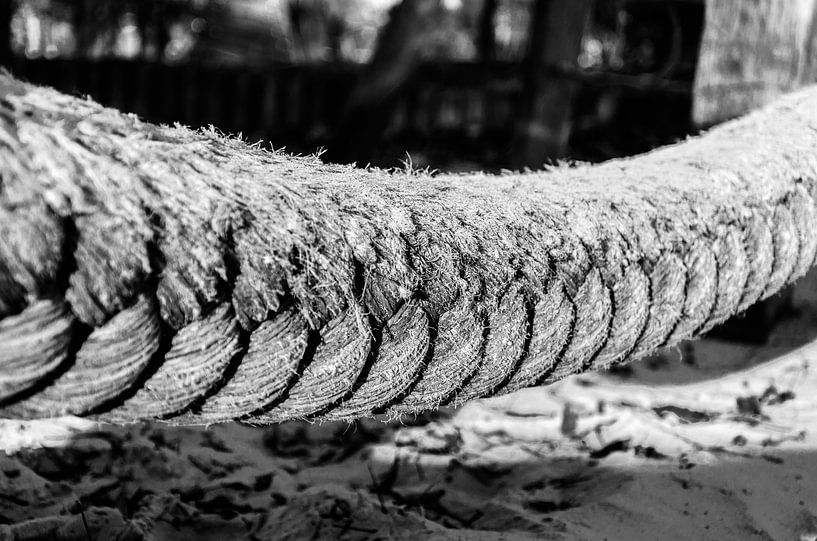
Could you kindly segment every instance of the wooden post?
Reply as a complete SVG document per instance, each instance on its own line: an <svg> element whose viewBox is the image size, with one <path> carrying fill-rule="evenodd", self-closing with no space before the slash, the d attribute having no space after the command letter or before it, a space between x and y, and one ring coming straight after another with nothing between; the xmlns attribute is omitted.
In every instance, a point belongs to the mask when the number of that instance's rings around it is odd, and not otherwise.
<svg viewBox="0 0 817 541"><path fill-rule="evenodd" d="M777 96L806 84L817 82L817 0L792 1L760 0L753 2L727 2L716 0L707 0L704 31L695 82L693 113L693 121L700 126L707 126L738 116L767 103Z"/></svg>
<svg viewBox="0 0 817 541"><path fill-rule="evenodd" d="M579 87L579 82L554 77L547 72L553 68L574 66L580 53L582 37L591 12L592 0L537 0L534 10L527 62L525 103L519 110L516 147L513 159L513 166L519 168L523 167L540 168L549 159L566 155L572 120L572 109L573 99Z"/></svg>

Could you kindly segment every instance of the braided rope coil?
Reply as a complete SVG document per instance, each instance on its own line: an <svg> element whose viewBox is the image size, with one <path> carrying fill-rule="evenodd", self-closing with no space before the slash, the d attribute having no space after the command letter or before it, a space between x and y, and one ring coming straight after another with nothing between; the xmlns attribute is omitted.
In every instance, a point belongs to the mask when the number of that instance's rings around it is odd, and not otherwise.
<svg viewBox="0 0 817 541"><path fill-rule="evenodd" d="M817 246L817 88L807 89L695 139L631 159L527 174L439 176L354 169L262 150L213 134L148 124L96 104L0 76L0 416L32 419L73 413L119 423L156 418L179 424L203 424L234 419L267 424L295 418L348 419L379 413L397 416L552 382L576 372L608 368L701 333L804 274L814 263Z"/></svg>

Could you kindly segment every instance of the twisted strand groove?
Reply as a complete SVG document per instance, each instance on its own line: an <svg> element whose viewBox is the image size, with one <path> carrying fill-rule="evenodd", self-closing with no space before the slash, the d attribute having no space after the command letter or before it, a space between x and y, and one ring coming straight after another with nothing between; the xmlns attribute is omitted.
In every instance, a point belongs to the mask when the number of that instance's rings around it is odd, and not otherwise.
<svg viewBox="0 0 817 541"><path fill-rule="evenodd" d="M288 391L288 396L284 401L267 411L248 417L249 422L263 424L306 418L336 403L351 392L366 364L367 359L372 351L379 351L380 336L375 336L366 319L356 317L355 310L350 310L328 323L321 333L321 342L317 347L312 361L307 364L305 370Z"/></svg>
<svg viewBox="0 0 817 541"><path fill-rule="evenodd" d="M499 393L503 394L534 385L541 379L542 375L550 372L562 354L568 343L573 324L574 312L573 304L567 299L563 285L560 280L552 280L548 286L545 294L537 303L534 308L535 314L533 324L531 342L528 355L523 360L519 368L511 377L507 384Z"/></svg>
<svg viewBox="0 0 817 541"><path fill-rule="evenodd" d="M817 236L815 232L817 228L817 210L812 199L802 186L797 185L795 192L790 197L788 204L792 207L793 221L798 232L799 250L800 256L795 266L791 279L802 277L812 266L817 255Z"/></svg>
<svg viewBox="0 0 817 541"><path fill-rule="evenodd" d="M397 403L387 410L388 416L398 416L437 408L461 388L464 382L475 373L481 359L480 355L482 342L481 322L473 305L473 300L466 296L462 296L453 307L439 318L436 344L431 359L413 389Z"/></svg>
<svg viewBox="0 0 817 541"><path fill-rule="evenodd" d="M42 203L32 208L26 206L16 209L10 209L0 206L0 318L20 313L32 299L42 298L49 295L49 287L57 282L62 259L61 248L67 244L63 230L57 218Z"/></svg>
<svg viewBox="0 0 817 541"><path fill-rule="evenodd" d="M165 356L165 361L136 394L108 413L100 416L101 420L123 423L146 417L155 418L165 418L182 412L211 389L221 378L222 374L239 350L239 331L231 307L222 303L206 316L184 327L174 336L171 347ZM102 361L108 360L103 356Z"/></svg>
<svg viewBox="0 0 817 541"><path fill-rule="evenodd" d="M514 283L502 297L495 312L489 315L487 336L483 356L476 373L459 389L450 397L450 404L459 405L469 400L489 395L504 381L509 378L523 354L527 331L527 322L524 299L519 287Z"/></svg>
<svg viewBox="0 0 817 541"><path fill-rule="evenodd" d="M773 244L772 271L761 298L765 298L779 291L791 277L795 269L798 257L799 242L796 228L791 213L783 204L775 206L772 217L772 240Z"/></svg>
<svg viewBox="0 0 817 541"><path fill-rule="evenodd" d="M370 369L365 380L337 405L322 415L322 418L333 420L348 420L371 414L389 404L408 389L417 378L423 369L429 348L433 347L433 336L430 331L428 316L419 304L413 301L403 305L389 321L383 330L382 341L378 350L378 355Z"/></svg>
<svg viewBox="0 0 817 541"><path fill-rule="evenodd" d="M649 316L644 329L631 354L631 358L638 358L646 355L665 344L681 319L686 296L687 271L681 259L675 254L669 253L661 256L649 274L650 299Z"/></svg>
<svg viewBox="0 0 817 541"><path fill-rule="evenodd" d="M546 384L555 381L577 372L589 363L594 356L603 346L610 334L610 323L613 317L612 308L612 301L610 292L603 282L599 268L593 267L587 275L573 299L575 317L569 344L545 379Z"/></svg>
<svg viewBox="0 0 817 541"><path fill-rule="evenodd" d="M292 419L349 419L381 412L396 416L553 381L582 370L601 369L638 358L665 344L696 336L805 273L817 256L817 89L808 89L696 139L632 159L535 174L410 177L322 164L315 160L265 152L210 133L154 126L96 105L0 77L0 415L27 418L72 413L120 423L159 417L178 424L203 424L234 419L263 424Z"/></svg>
<svg viewBox="0 0 817 541"><path fill-rule="evenodd" d="M159 324L151 298L140 297L134 305L119 312L108 322L94 329L86 339L76 354L74 364L49 385L34 395L5 408L2 414L24 418L69 415L81 415L89 412L97 406L114 397L133 382L158 348L159 342ZM94 383L91 393L88 388L88 382ZM123 329L132 329L132 332L122 333Z"/></svg>
<svg viewBox="0 0 817 541"><path fill-rule="evenodd" d="M296 313L290 309L272 319L265 321L251 334L248 349L235 373L217 393L210 397L195 410L177 418L174 422L189 424L205 424L231 420L244 417L281 397L298 375L298 367L307 350L308 328L305 321Z"/></svg>
<svg viewBox="0 0 817 541"><path fill-rule="evenodd" d="M612 312L613 316L606 341L603 347L588 364L588 368L594 370L601 370L618 363L624 358L635 348L640 337L646 329L649 315L649 307L653 304L650 295L650 287L648 278L639 265L631 265L626 270L622 279L614 284L611 289L613 302Z"/></svg>
<svg viewBox="0 0 817 541"><path fill-rule="evenodd" d="M744 311L761 298L772 273L774 257L774 240L765 214L757 211L751 213L750 221L744 233L744 244L749 265L746 283L738 308L738 312Z"/></svg>
<svg viewBox="0 0 817 541"><path fill-rule="evenodd" d="M687 253L682 265L686 268L687 280L686 284L684 305L679 320L667 340L668 345L674 344L683 339L694 334L697 330L701 329L712 313L715 305L718 281L716 257L708 245L709 240L702 240L697 242Z"/></svg>
<svg viewBox="0 0 817 541"><path fill-rule="evenodd" d="M0 370L0 402L8 400L15 394L23 392L55 371L68 357L74 321L64 302L56 303L50 300L40 300L30 305L18 314L0 320L0 341L3 345L5 355Z"/></svg>
<svg viewBox="0 0 817 541"><path fill-rule="evenodd" d="M699 332L703 334L736 313L747 282L749 273L747 257L743 244L742 234L733 227L728 227L727 232L716 241L717 281L718 283L714 306L707 320Z"/></svg>

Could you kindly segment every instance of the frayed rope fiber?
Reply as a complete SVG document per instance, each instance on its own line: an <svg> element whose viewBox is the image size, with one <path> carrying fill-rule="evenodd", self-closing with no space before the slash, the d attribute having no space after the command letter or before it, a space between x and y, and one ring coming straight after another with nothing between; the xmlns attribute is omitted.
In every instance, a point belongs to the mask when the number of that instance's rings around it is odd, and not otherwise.
<svg viewBox="0 0 817 541"><path fill-rule="evenodd" d="M379 413L394 417L551 382L577 372L608 368L703 332L802 275L814 264L817 241L817 88L806 89L697 138L638 157L537 173L457 176L356 169L263 150L217 134L149 124L94 103L16 81L5 74L0 77L0 416L25 419L74 414L120 423L157 417L178 424L204 424L235 419L262 424L294 419L352 419Z"/></svg>

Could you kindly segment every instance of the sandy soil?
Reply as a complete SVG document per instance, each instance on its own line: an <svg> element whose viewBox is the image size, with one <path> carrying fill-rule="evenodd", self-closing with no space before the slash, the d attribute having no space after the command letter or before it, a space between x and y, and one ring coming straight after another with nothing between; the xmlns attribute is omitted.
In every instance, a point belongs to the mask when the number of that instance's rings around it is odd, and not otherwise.
<svg viewBox="0 0 817 541"><path fill-rule="evenodd" d="M708 339L661 354L617 374L585 374L546 388L533 389L399 424L369 420L351 425L292 423L262 429L230 423L205 429L173 428L154 423L116 429L73 418L39 423L0 422L0 486L0 540L329 539L479 539L719 539L817 540L817 341L791 352L792 345L815 337L817 309L782 322L763 347Z"/></svg>

